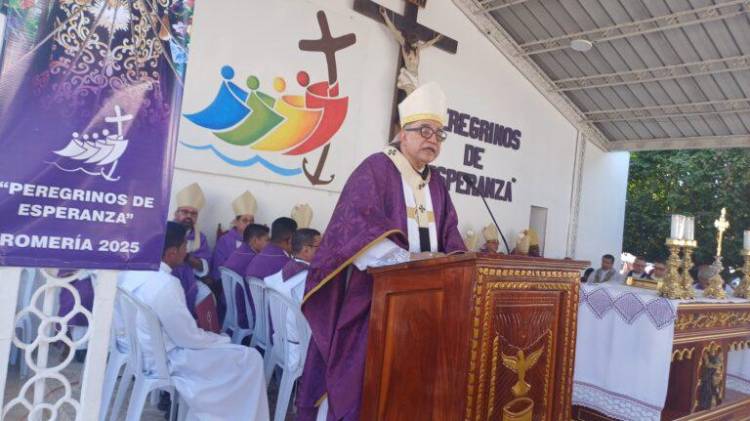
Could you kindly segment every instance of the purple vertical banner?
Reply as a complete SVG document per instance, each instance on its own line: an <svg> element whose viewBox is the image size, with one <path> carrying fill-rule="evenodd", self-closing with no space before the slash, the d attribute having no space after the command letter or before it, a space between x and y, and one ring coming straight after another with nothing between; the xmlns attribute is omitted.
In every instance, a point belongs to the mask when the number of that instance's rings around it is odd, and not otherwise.
<svg viewBox="0 0 750 421"><path fill-rule="evenodd" d="M178 125L194 0L0 0L6 7L7 23L0 62L0 265L72 268L147 269L158 268L167 216Z"/></svg>

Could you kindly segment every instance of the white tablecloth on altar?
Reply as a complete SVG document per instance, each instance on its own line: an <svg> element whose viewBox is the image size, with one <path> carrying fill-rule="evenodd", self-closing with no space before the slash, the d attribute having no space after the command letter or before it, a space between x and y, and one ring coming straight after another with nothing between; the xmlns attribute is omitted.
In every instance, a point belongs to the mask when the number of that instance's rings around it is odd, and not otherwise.
<svg viewBox="0 0 750 421"><path fill-rule="evenodd" d="M573 395L573 404L591 408L614 418L626 420L659 420L666 399L677 305L670 300L658 297L653 291L612 284L581 285Z"/></svg>
<svg viewBox="0 0 750 421"><path fill-rule="evenodd" d="M731 297L725 300L706 299L702 295L702 291L697 291L696 301L669 300L659 297L655 291L629 287L621 284L582 284L580 297L573 395L573 404L594 409L611 417L624 420L660 420L667 392L677 308L681 303L732 302L747 302L747 300ZM727 387L750 394L750 350L729 352Z"/></svg>

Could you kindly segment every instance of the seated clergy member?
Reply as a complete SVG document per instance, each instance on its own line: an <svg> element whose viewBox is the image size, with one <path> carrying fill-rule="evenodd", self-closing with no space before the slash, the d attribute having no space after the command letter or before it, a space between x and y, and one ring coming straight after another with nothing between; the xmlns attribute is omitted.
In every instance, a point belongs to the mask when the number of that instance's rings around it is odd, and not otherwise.
<svg viewBox="0 0 750 421"><path fill-rule="evenodd" d="M307 276L305 297L302 308L312 330L312 339L308 352L297 399L298 421L314 420L319 412L330 420L359 420L365 362L367 330L372 293L373 277L367 273L367 268L465 250L464 242L457 228L458 218L441 175L431 171L429 166L439 155L446 133L443 129L447 112L445 95L436 83L428 83L415 90L399 106L401 130L393 145L365 159L350 176L344 187Z"/></svg>
<svg viewBox="0 0 750 421"><path fill-rule="evenodd" d="M282 270L268 277L264 281L268 287L273 289L301 305L304 293L304 289L310 263L313 259L321 241L321 235L317 230L306 228L295 231L292 240L292 247L293 259L284 266ZM292 344L289 348L290 360L295 364L304 362L304 355L300 355L296 318L292 312L287 314L287 337Z"/></svg>
<svg viewBox="0 0 750 421"><path fill-rule="evenodd" d="M179 280L169 273L177 266L183 263L186 253L185 227L170 221L167 225L166 237L160 270L156 272L140 271L123 272L120 276L119 285L151 309L158 318L162 329L170 372L177 391L188 405L188 420L268 420L269 416L262 358L256 350L231 343L227 336L216 334L199 329L187 309ZM147 358L149 353L160 351L150 349L148 330L139 328L138 335Z"/></svg>
<svg viewBox="0 0 750 421"><path fill-rule="evenodd" d="M651 279L650 275L646 273L645 269L646 267L646 262L644 258L640 257L636 257L634 261L632 267L632 271L628 272L627 277L631 277L635 279Z"/></svg>
<svg viewBox="0 0 750 421"><path fill-rule="evenodd" d="M187 254L184 262L174 268L173 275L180 279L184 292L188 309L198 321L202 328L216 330L219 319L218 299L214 296L208 284L204 283L210 269L209 262L211 255L206 236L198 229L198 221L199 213L205 204L205 198L201 188L196 182L177 192L176 201L175 222L179 223L187 229ZM200 310L195 309L200 306Z"/></svg>
<svg viewBox="0 0 750 421"><path fill-rule="evenodd" d="M264 279L267 286L281 292L295 301L301 304L304 293L304 285L309 265L312 261L318 248L320 247L321 235L319 231L308 228L304 228L296 231L292 238L292 250L293 260L289 261L280 271Z"/></svg>
<svg viewBox="0 0 750 421"><path fill-rule="evenodd" d="M618 282L621 279L614 267L615 258L609 254L604 254L601 259L601 267L590 273L587 278L587 283L600 283L612 281Z"/></svg>
<svg viewBox="0 0 750 421"><path fill-rule="evenodd" d="M249 225L254 223L254 217L257 207L256 200L250 192L246 191L232 202L232 207L236 218L232 222L233 227L218 239L215 246L212 261L212 277L216 280L220 279L219 267L224 266L225 261L229 258L232 253L239 248L243 243L247 243L243 239L245 228ZM243 272L239 272L240 274L244 273L244 267Z"/></svg>
<svg viewBox="0 0 750 421"><path fill-rule="evenodd" d="M248 265L252 260L269 242L269 229L266 225L250 224L244 229L242 245L231 254L224 264L225 267L233 271L244 278ZM237 319L241 328L248 328L247 312L241 290L238 286L235 291L235 298L237 305ZM248 303L251 299L249 290L246 283L246 289L248 296Z"/></svg>
<svg viewBox="0 0 750 421"><path fill-rule="evenodd" d="M498 253L499 245L499 235L496 227L492 223L483 228L482 233L485 240L485 244L480 248L480 252L491 253Z"/></svg>
<svg viewBox="0 0 750 421"><path fill-rule="evenodd" d="M297 228L297 224L293 219L286 217L282 217L275 220L272 225L270 242L253 258L246 269L245 276L262 279L277 272L282 269L285 264L291 260L291 243L293 234Z"/></svg>
<svg viewBox="0 0 750 421"><path fill-rule="evenodd" d="M652 279L657 280L662 280L666 275L667 270L666 266L664 262L656 262L655 261L653 270L651 274L650 274Z"/></svg>

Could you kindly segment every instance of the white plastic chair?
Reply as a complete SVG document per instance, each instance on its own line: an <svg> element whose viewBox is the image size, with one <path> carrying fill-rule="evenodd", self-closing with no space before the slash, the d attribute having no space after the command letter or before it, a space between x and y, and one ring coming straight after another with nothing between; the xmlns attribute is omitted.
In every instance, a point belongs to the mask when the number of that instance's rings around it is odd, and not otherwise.
<svg viewBox="0 0 750 421"><path fill-rule="evenodd" d="M304 363L311 336L311 329L300 309L300 305L278 291L266 288L266 297L274 329L274 339L272 348L268 353L268 363L265 367L266 382L270 381L275 367L279 366L283 371L276 406L274 421L281 421L285 419L294 384L301 375L304 367ZM295 332L290 332L290 325L294 328Z"/></svg>
<svg viewBox="0 0 750 421"><path fill-rule="evenodd" d="M20 287L17 308L17 312L29 305L31 300L32 295L36 288L37 269L33 268L24 268L21 273ZM15 328L19 339L24 343L29 344L33 341L36 330L35 330L30 317L24 317L15 321ZM11 364L19 363L20 378L27 378L29 370L21 350L14 345L11 345L10 360Z"/></svg>
<svg viewBox="0 0 750 421"><path fill-rule="evenodd" d="M252 328L254 324L251 307L249 302L244 280L240 275L228 268L224 267L219 267L226 304L226 315L224 320L223 331L231 330L232 334L232 343L240 344L245 336L250 336L253 332ZM238 306L236 299L235 290L238 286L242 291L243 300L246 311L248 324L248 328L240 328L239 317L237 312Z"/></svg>
<svg viewBox="0 0 750 421"><path fill-rule="evenodd" d="M118 288L118 300L130 348L128 354L128 361L118 388L115 403L109 420L116 420L118 416L127 391L135 377L135 381L127 411L126 421L139 421L148 396L151 391L159 389L170 393L172 405L170 415L172 420L177 419L176 406L179 397L170 376L167 361L165 346L160 322L152 310L124 290ZM149 337L152 354L146 356L137 333L138 323L142 323L145 327ZM146 364L147 356L150 364Z"/></svg>
<svg viewBox="0 0 750 421"><path fill-rule="evenodd" d="M249 347L257 347L264 350L264 359L265 361L269 353L270 343L268 332L268 309L265 298L266 290L266 286L260 279L252 277L247 277L248 284L255 309L255 316L252 339ZM252 311L248 306L248 314Z"/></svg>
<svg viewBox="0 0 750 421"><path fill-rule="evenodd" d="M112 331L110 337L109 353L105 375L99 419L100 421L104 421L107 415L118 378L122 369L129 361L129 353L130 345L127 336L126 327L122 318L123 316L119 300L115 301L115 312L112 324ZM125 378L126 373L123 373L123 378ZM120 408L117 408L118 413Z"/></svg>

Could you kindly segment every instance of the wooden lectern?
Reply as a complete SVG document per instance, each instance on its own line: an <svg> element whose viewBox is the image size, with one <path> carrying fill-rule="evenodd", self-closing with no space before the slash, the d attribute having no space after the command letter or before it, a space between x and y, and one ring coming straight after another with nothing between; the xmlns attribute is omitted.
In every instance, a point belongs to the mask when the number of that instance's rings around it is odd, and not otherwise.
<svg viewBox="0 0 750 421"><path fill-rule="evenodd" d="M588 262L468 253L371 270L374 280L361 418L365 421L425 421L490 420L515 421L570 420L580 270L588 266Z"/></svg>

